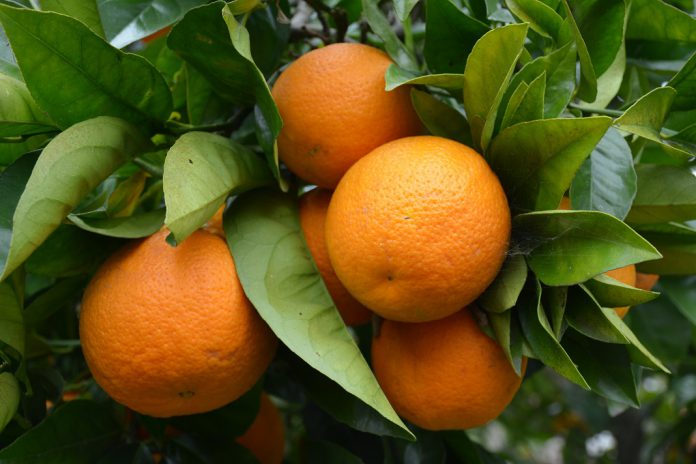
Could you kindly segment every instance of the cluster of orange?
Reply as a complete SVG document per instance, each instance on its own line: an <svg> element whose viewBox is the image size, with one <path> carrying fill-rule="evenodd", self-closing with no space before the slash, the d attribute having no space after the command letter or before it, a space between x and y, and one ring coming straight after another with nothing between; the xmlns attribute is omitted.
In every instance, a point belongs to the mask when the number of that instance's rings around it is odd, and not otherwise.
<svg viewBox="0 0 696 464"><path fill-rule="evenodd" d="M349 326L369 321L373 312L383 318L372 344L372 365L382 388L397 412L412 423L431 430L470 428L484 424L499 415L513 397L521 382L500 347L479 328L474 307L469 307L495 278L504 260L510 233L510 213L502 186L483 158L469 147L444 138L420 135L424 130L411 104L409 87L403 86L386 93L384 73L392 62L383 52L364 45L336 44L307 53L289 66L279 77L272 92L285 124L278 141L281 160L299 177L320 187L300 197L300 219L306 242L339 312Z"/></svg>

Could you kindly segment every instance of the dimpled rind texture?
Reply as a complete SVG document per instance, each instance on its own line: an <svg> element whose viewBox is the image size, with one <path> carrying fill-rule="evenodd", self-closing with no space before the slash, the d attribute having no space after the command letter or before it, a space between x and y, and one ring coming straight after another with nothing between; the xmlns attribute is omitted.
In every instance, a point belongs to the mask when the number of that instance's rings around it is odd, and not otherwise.
<svg viewBox="0 0 696 464"><path fill-rule="evenodd" d="M299 206L299 214L301 226L306 243L324 282L338 310L346 325L353 326L364 324L371 320L372 313L349 293L337 277L331 265L326 247L325 234L325 226L326 216L331 198L333 192L323 189L315 189L301 196Z"/></svg>
<svg viewBox="0 0 696 464"><path fill-rule="evenodd" d="M237 438L237 442L251 451L260 464L281 464L283 460L285 443L285 428L281 414L277 408L270 399L264 392L261 396L259 413L247 431L241 436Z"/></svg>
<svg viewBox="0 0 696 464"><path fill-rule="evenodd" d="M104 263L85 290L80 317L80 336L86 361L97 383L115 400L140 413L158 417L165 417L205 412L222 406L234 400L250 389L265 371L275 353L277 339L244 295L227 245L221 237L202 230L197 231L175 248L165 242L168 231L163 230L147 238L128 244Z"/></svg>
<svg viewBox="0 0 696 464"><path fill-rule="evenodd" d="M352 295L371 310L387 319L410 322L423 322L448 316L475 300L495 278L505 258L511 227L510 212L504 192L496 176L481 156L472 149L457 142L434 136L419 136L400 139L381 146L359 161L347 172L334 193L329 208L326 225L327 245L331 262L338 277Z"/></svg>
<svg viewBox="0 0 696 464"><path fill-rule="evenodd" d="M630 265L609 271L604 274L623 283L635 287L637 278L635 265ZM622 318L626 315L630 308L631 307L626 306L624 307L620 307L614 308L617 314Z"/></svg>
<svg viewBox="0 0 696 464"><path fill-rule="evenodd" d="M433 430L465 429L480 426L496 418L510 403L519 388L522 378L517 376L499 345L481 331L468 309L464 309L444 319L418 324L384 320L379 334L372 342L372 363L375 374L384 392L397 413L412 423L424 429ZM526 367L526 358L523 358L523 373Z"/></svg>
<svg viewBox="0 0 696 464"><path fill-rule="evenodd" d="M321 187L333 189L350 166L373 149L389 141L422 132L422 125L411 104L409 86L403 86L389 92L385 91L384 73L392 62L385 53L375 48L360 44L338 43L314 50L300 57L283 71L273 86L272 94L283 120L283 126L278 139L279 156L289 169L303 179Z"/></svg>

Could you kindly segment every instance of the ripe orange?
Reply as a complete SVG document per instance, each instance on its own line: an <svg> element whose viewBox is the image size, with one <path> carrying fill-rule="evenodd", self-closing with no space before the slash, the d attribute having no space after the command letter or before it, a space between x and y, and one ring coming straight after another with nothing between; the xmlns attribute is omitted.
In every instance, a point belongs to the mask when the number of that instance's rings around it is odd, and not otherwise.
<svg viewBox="0 0 696 464"><path fill-rule="evenodd" d="M511 401L523 380L514 371L500 346L480 329L473 317L468 307L448 317L435 321L414 324L384 320L379 335L374 338L372 348L372 362L375 374L388 399L398 413L412 423L429 430L462 429L480 426L497 417ZM526 367L526 359L523 359L523 372Z"/></svg>
<svg viewBox="0 0 696 464"><path fill-rule="evenodd" d="M636 272L635 265L629 265L624 267L623 267L606 272L605 275L615 279L627 285L636 287ZM617 313L622 319L627 313L630 307L626 306L624 307L620 307L614 308Z"/></svg>
<svg viewBox="0 0 696 464"><path fill-rule="evenodd" d="M643 290L650 291L655 286L658 281L660 277L658 274L650 274L646 273L636 272L636 282L635 286Z"/></svg>
<svg viewBox="0 0 696 464"><path fill-rule="evenodd" d="M326 247L325 228L326 215L333 192L322 189L315 189L302 196L300 200L299 212L301 225L306 242L323 280L339 312L347 325L360 325L370 321L372 313L353 297L340 282L331 265Z"/></svg>
<svg viewBox="0 0 696 464"><path fill-rule="evenodd" d="M244 434L237 438L237 442L251 451L260 464L279 464L283 461L285 442L285 429L282 417L276 406L264 392L261 396L261 400L259 412L254 421Z"/></svg>
<svg viewBox="0 0 696 464"><path fill-rule="evenodd" d="M300 177L321 187L334 188L350 166L373 149L391 140L420 133L422 129L421 123L412 107L409 88L403 86L389 92L385 91L384 73L392 62L385 53L375 48L360 44L337 43L309 52L295 61L280 75L272 89L272 94L283 120L283 126L278 139L279 156L289 169Z"/></svg>
<svg viewBox="0 0 696 464"><path fill-rule="evenodd" d="M505 258L511 226L510 212L504 192L496 176L480 155L470 148L451 140L429 136L419 136L400 139L381 146L359 161L347 172L333 195L326 220L326 237L330 260L340 280L356 299L385 319L411 322L428 321L448 316L475 300L495 278Z"/></svg>
<svg viewBox="0 0 696 464"><path fill-rule="evenodd" d="M141 413L159 417L191 414L212 410L232 401L252 387L263 373L274 355L277 339L244 296L228 246L222 238L203 230L197 231L175 248L165 242L168 231L162 230L148 238L131 243L109 258L100 268L86 289L80 316L80 335L85 358L97 382L115 400Z"/></svg>

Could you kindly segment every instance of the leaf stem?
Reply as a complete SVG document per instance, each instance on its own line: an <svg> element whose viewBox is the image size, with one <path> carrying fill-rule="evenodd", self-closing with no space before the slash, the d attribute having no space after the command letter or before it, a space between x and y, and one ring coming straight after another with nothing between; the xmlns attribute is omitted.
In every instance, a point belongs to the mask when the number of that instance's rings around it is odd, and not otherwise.
<svg viewBox="0 0 696 464"><path fill-rule="evenodd" d="M153 177L158 178L163 178L163 169L159 166L153 164L147 161L141 157L135 157L132 162L149 174Z"/></svg>
<svg viewBox="0 0 696 464"><path fill-rule="evenodd" d="M580 110L587 113L594 113L613 117L617 118L623 115L623 112L619 110L615 110L603 108L590 108L575 104L571 103L569 105L571 108Z"/></svg>

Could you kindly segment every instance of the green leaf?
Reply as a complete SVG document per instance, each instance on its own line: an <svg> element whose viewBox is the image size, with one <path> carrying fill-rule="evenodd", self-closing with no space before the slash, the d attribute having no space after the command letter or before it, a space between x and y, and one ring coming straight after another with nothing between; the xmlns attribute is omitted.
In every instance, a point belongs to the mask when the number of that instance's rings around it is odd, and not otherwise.
<svg viewBox="0 0 696 464"><path fill-rule="evenodd" d="M586 289L581 286L573 286L568 288L568 296L565 311L565 317L570 326L580 333L592 339L607 343L622 344L627 344L628 340L612 323L606 316L601 307L598 303Z"/></svg>
<svg viewBox="0 0 696 464"><path fill-rule="evenodd" d="M496 132L511 125L510 122L512 118L529 89L528 83L521 81L507 98L503 98L504 105L502 102L500 107L505 107L504 113L498 112L497 118L499 121L497 125Z"/></svg>
<svg viewBox="0 0 696 464"><path fill-rule="evenodd" d="M621 332L631 345L628 347L631 358L635 363L651 368L661 370L666 373L670 373L669 369L642 344L640 340L617 314L613 309L602 308L602 311L607 317ZM648 305L654 303L654 301L646 304Z"/></svg>
<svg viewBox="0 0 696 464"><path fill-rule="evenodd" d="M560 340L568 324L565 319L565 315L568 298L568 287L564 286L559 287L545 287L542 296L542 303L547 312L550 316L552 329L556 339Z"/></svg>
<svg viewBox="0 0 696 464"><path fill-rule="evenodd" d="M106 453L118 440L121 434L121 425L117 422L109 408L90 401L78 399L70 402L59 408L38 425L24 434L11 444L0 451L0 462L14 463L27 462L40 462L44 464L60 464L68 462L72 464L93 463L99 457Z"/></svg>
<svg viewBox="0 0 696 464"><path fill-rule="evenodd" d="M593 117L572 119L548 119L526 122L509 127L500 132L493 142L488 153L489 162L504 186L512 208L519 211L555 209L571 183L576 172L609 127L611 119L607 117Z"/></svg>
<svg viewBox="0 0 696 464"><path fill-rule="evenodd" d="M514 24L492 30L484 35L475 45L467 60L464 75L464 84L463 91L464 105L469 123L471 127L473 139L476 147L485 151L492 136L498 108L522 51L528 28L527 24Z"/></svg>
<svg viewBox="0 0 696 464"><path fill-rule="evenodd" d="M89 29L100 37L104 37L104 33L97 5L98 0L40 0L42 10L52 11L70 16L83 22Z"/></svg>
<svg viewBox="0 0 696 464"><path fill-rule="evenodd" d="M230 33L220 13L226 4L220 0L207 5L191 9L185 15L172 29L167 38L167 45L204 76L210 83L218 95L228 101L241 104L254 104L255 85L257 81L256 72L250 62L237 51L230 38Z"/></svg>
<svg viewBox="0 0 696 464"><path fill-rule="evenodd" d="M620 219L624 219L628 213L637 191L637 176L634 168L632 152L627 142L616 129L609 128L589 157L581 166L576 174L570 189L571 202L573 209L601 211L614 216Z"/></svg>
<svg viewBox="0 0 696 464"><path fill-rule="evenodd" d="M602 307L608 307L613 308L627 306L634 306L648 302L658 297L659 293L651 291L642 290L625 284L604 274L600 274L583 284Z"/></svg>
<svg viewBox="0 0 696 464"><path fill-rule="evenodd" d="M640 98L619 117L614 122L615 127L623 131L628 132L658 143L664 146L668 153L680 159L688 159L694 156L682 147L679 143L663 137L661 131L677 91L669 87L659 87Z"/></svg>
<svg viewBox="0 0 696 464"><path fill-rule="evenodd" d="M513 235L519 240L524 240L517 245L528 252L527 263L543 283L553 286L571 285L583 282L590 278L607 271L635 263L660 258L659 254L654 247L624 223L610 215L599 212L562 211L558 210L523 214L513 218Z"/></svg>
<svg viewBox="0 0 696 464"><path fill-rule="evenodd" d="M306 443L306 456L307 462L315 462L313 463L328 462L338 464L363 464L362 460L341 446L332 442L324 440L319 441L309 439Z"/></svg>
<svg viewBox="0 0 696 464"><path fill-rule="evenodd" d="M86 282L84 276L62 279L34 298L25 309L23 313L24 321L27 326L34 326L42 322L57 311L70 304L76 301L84 288Z"/></svg>
<svg viewBox="0 0 696 464"><path fill-rule="evenodd" d="M664 257L662 259L643 263L637 268L641 272L654 273L662 275L685 275L696 274L696 230L688 226L675 223L640 226L639 232L652 243Z"/></svg>
<svg viewBox="0 0 696 464"><path fill-rule="evenodd" d="M72 214L68 216L69 220L78 227L86 231L111 237L132 239L146 237L153 234L159 230L164 223L165 215L165 208L155 210L143 213L137 213L133 215L125 217L101 218L92 218L79 216Z"/></svg>
<svg viewBox="0 0 696 464"><path fill-rule="evenodd" d="M433 135L447 138L455 140L470 147L472 143L469 125L464 116L458 111L446 103L427 93L415 89L411 89L411 100L414 108L420 119L429 132Z"/></svg>
<svg viewBox="0 0 696 464"><path fill-rule="evenodd" d="M563 27L563 18L552 8L539 0L506 0L505 3L512 13L518 18L524 22L529 23L531 29L545 37L558 41L561 28Z"/></svg>
<svg viewBox="0 0 696 464"><path fill-rule="evenodd" d="M563 4L565 8L567 16L565 23L569 27L574 39L580 63L580 85L577 93L580 98L587 102L593 102L597 96L597 77L588 48L583 38L580 30L567 0L563 0Z"/></svg>
<svg viewBox="0 0 696 464"><path fill-rule="evenodd" d="M4 345L9 346L20 358L15 361L21 362L25 351L25 331L22 310L23 309L18 295L9 281L0 282L0 353Z"/></svg>
<svg viewBox="0 0 696 464"><path fill-rule="evenodd" d="M394 6L395 10L400 21L404 22L409 16L413 8L415 7L419 0L394 0Z"/></svg>
<svg viewBox="0 0 696 464"><path fill-rule="evenodd" d="M230 38L235 49L248 63L252 70L251 83L256 103L255 114L258 126L262 126L267 134L265 138L272 138L273 142L271 147L269 141L260 143L266 154L268 164L283 190L287 189L286 183L281 177L279 169L277 147L276 140L280 132L283 123L263 74L256 65L252 56L249 32L243 25L237 22L227 5L222 11L223 17L228 26Z"/></svg>
<svg viewBox="0 0 696 464"><path fill-rule="evenodd" d="M536 356L545 364L561 375L585 389L590 388L586 381L566 352L555 337L541 303L541 287L536 279L528 279L525 289L520 300L517 313L520 320L524 337Z"/></svg>
<svg viewBox="0 0 696 464"><path fill-rule="evenodd" d="M57 130L35 103L24 83L13 78L0 74L0 95L2 95L2 99L0 99L0 137L6 137L23 136L31 134L48 132Z"/></svg>
<svg viewBox="0 0 696 464"><path fill-rule="evenodd" d="M164 163L164 194L167 207L165 223L179 243L209 220L230 194L236 194L272 183L272 177L263 160L249 149L222 136L204 132L189 132L179 138L169 151Z"/></svg>
<svg viewBox="0 0 696 464"><path fill-rule="evenodd" d="M465 431L448 431L440 432L448 446L448 452L452 452L461 463L474 464L504 464L506 461L501 457L496 456L490 453L479 444L470 439Z"/></svg>
<svg viewBox="0 0 696 464"><path fill-rule="evenodd" d="M65 128L82 121L102 115L115 116L136 124L150 124L164 121L169 117L172 107L171 93L160 73L145 59L136 55L124 53L114 49L92 32L81 22L61 14L0 6L0 17L10 40L26 84L36 101L60 127ZM62 37L58 42L54 37Z"/></svg>
<svg viewBox="0 0 696 464"><path fill-rule="evenodd" d="M676 41L692 43L696 42L696 19L687 13L660 0L632 0L626 35L626 39L643 39L655 41Z"/></svg>
<svg viewBox="0 0 696 464"><path fill-rule="evenodd" d="M610 400L634 407L639 407L639 400L637 395L635 379L632 372L631 361L625 346L603 343L592 341L570 330L563 339L563 346L577 364L580 371L592 390Z"/></svg>
<svg viewBox="0 0 696 464"><path fill-rule="evenodd" d="M372 31L383 40L385 49L391 58L401 67L405 69L414 71L418 69L418 63L416 59L413 55L400 40L389 21L384 15L380 9L378 3L368 0L362 0L362 6L363 14Z"/></svg>
<svg viewBox="0 0 696 464"><path fill-rule="evenodd" d="M414 73L407 71L393 64L389 66L385 75L385 90L390 91L403 85L427 85L449 89L462 89L464 80L463 74L448 73L444 74L433 74L420 76Z"/></svg>
<svg viewBox="0 0 696 464"><path fill-rule="evenodd" d="M476 43L490 29L487 25L467 15L449 0L428 0L425 5L426 13L426 20L424 56L430 70L437 73L458 73L463 72L467 58Z"/></svg>
<svg viewBox="0 0 696 464"><path fill-rule="evenodd" d="M18 67L16 61L5 32L1 24L0 25L0 73L19 80L23 79Z"/></svg>
<svg viewBox="0 0 696 464"><path fill-rule="evenodd" d="M357 397L349 393L338 384L310 366L295 355L288 355L288 374L303 386L308 398L339 422L362 432L383 436L387 436L404 439L411 439L411 435L405 431L399 426L383 417L381 414Z"/></svg>
<svg viewBox="0 0 696 464"><path fill-rule="evenodd" d="M230 105L228 103L217 96L213 87L205 78L205 77L189 64L185 65L186 81L186 106L189 122L195 126L219 123L223 122L230 115Z"/></svg>
<svg viewBox="0 0 696 464"><path fill-rule="evenodd" d="M225 219L224 227L245 293L281 341L311 366L342 386L346 391L359 398L389 420L409 433L388 402L357 346L347 330L330 297L303 241L296 204L292 197L275 192L258 190L239 197L232 205Z"/></svg>
<svg viewBox="0 0 696 464"><path fill-rule="evenodd" d="M144 150L148 142L135 127L119 119L104 116L78 123L55 137L43 151L34 168L14 212L12 234L9 251L0 279L4 279L26 259L60 224L85 195L131 157Z"/></svg>
<svg viewBox="0 0 696 464"><path fill-rule="evenodd" d="M661 165L638 164L636 168L637 178L637 193L630 211L626 219L629 223L638 224L649 224L696 219L696 178L688 167L681 167Z"/></svg>
<svg viewBox="0 0 696 464"><path fill-rule="evenodd" d="M682 314L685 317L690 321L692 325L696 325L696 276L682 277L666 277L664 276L660 278L660 286L666 296Z"/></svg>
<svg viewBox="0 0 696 464"><path fill-rule="evenodd" d="M20 400L20 391L19 384L15 376L9 372L2 372L0 375L0 433L8 425L13 418L18 408Z"/></svg>
<svg viewBox="0 0 696 464"><path fill-rule="evenodd" d="M206 3L204 0L149 0L143 1L121 0L97 0L99 11L103 20L103 25L107 40L116 48L122 48L129 44L152 34L178 21L188 10Z"/></svg>
<svg viewBox="0 0 696 464"><path fill-rule="evenodd" d="M669 81L668 86L675 89L678 92L673 101L672 110L677 111L690 110L696 107L696 52L694 52L678 73Z"/></svg>
<svg viewBox="0 0 696 464"><path fill-rule="evenodd" d="M38 158L38 154L30 154L20 158L7 168L0 175L0 263L6 263L11 241L13 224L13 216L20 198L33 169L35 163Z"/></svg>
<svg viewBox="0 0 696 464"><path fill-rule="evenodd" d="M517 124L524 122L543 119L544 113L544 98L546 82L546 74L544 72L529 84L514 111L504 123L504 127Z"/></svg>
<svg viewBox="0 0 696 464"><path fill-rule="evenodd" d="M509 310L501 313L488 313L487 316L495 338L505 353L513 368L518 375L522 376L522 348L523 340L517 316L513 316L513 311Z"/></svg>
<svg viewBox="0 0 696 464"><path fill-rule="evenodd" d="M523 256L519 255L509 256L504 263L499 273L493 282L477 300L479 305L489 312L500 313L508 310L515 305L527 279L527 267Z"/></svg>
<svg viewBox="0 0 696 464"><path fill-rule="evenodd" d="M602 76L610 67L621 48L623 42L626 7L624 0L576 0L570 4L580 32L588 50L596 76Z"/></svg>

